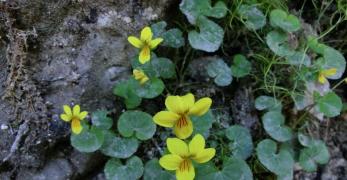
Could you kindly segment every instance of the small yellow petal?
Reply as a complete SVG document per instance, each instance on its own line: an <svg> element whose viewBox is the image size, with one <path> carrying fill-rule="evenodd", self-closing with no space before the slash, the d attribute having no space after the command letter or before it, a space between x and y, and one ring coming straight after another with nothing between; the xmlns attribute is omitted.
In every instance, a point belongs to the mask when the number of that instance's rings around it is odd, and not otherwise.
<svg viewBox="0 0 347 180"><path fill-rule="evenodd" d="M331 69L324 70L321 72L325 77L329 77L335 75L337 71L337 69L335 68L329 68Z"/></svg>
<svg viewBox="0 0 347 180"><path fill-rule="evenodd" d="M144 46L141 51L139 56L139 60L141 64L144 64L149 61L151 57L150 54L151 54L150 49L148 46Z"/></svg>
<svg viewBox="0 0 347 180"><path fill-rule="evenodd" d="M145 76L143 72L143 71L136 69L133 70L133 75L136 80L139 80Z"/></svg>
<svg viewBox="0 0 347 180"><path fill-rule="evenodd" d="M146 28L142 29L140 38L142 42L147 42L147 43L151 42L153 34L152 35L152 31L150 27L144 27Z"/></svg>
<svg viewBox="0 0 347 180"><path fill-rule="evenodd" d="M150 44L149 42L150 49L154 49L164 40L161 38L157 38L151 41L150 40Z"/></svg>
<svg viewBox="0 0 347 180"><path fill-rule="evenodd" d="M80 113L80 106L79 105L75 105L73 108L73 114L74 116L78 116Z"/></svg>
<svg viewBox="0 0 347 180"><path fill-rule="evenodd" d="M181 119L177 121L174 127L174 132L177 137L181 139L185 139L189 137L192 134L193 130L193 126L192 122L188 117L183 123Z"/></svg>
<svg viewBox="0 0 347 180"><path fill-rule="evenodd" d="M85 117L89 114L88 113L87 111L84 111L82 112L78 115L78 117L81 121L82 120L85 118L87 118Z"/></svg>
<svg viewBox="0 0 347 180"><path fill-rule="evenodd" d="M324 84L325 84L327 80L325 76L324 75L320 73L318 77L318 79L319 83Z"/></svg>
<svg viewBox="0 0 347 180"><path fill-rule="evenodd" d="M168 111L159 111L153 118L154 122L159 125L165 127L173 127L176 122L180 117L180 116L175 113Z"/></svg>
<svg viewBox="0 0 347 180"><path fill-rule="evenodd" d="M177 180L193 180L195 176L195 170L193 165L191 161L184 161L184 165L183 162L181 164L179 169L177 170L176 171L176 176Z"/></svg>
<svg viewBox="0 0 347 180"><path fill-rule="evenodd" d="M71 124L72 132L75 134L80 134L83 128L79 120L73 119Z"/></svg>
<svg viewBox="0 0 347 180"><path fill-rule="evenodd" d="M345 83L347 83L347 78L344 79Z"/></svg>
<svg viewBox="0 0 347 180"><path fill-rule="evenodd" d="M168 155L164 155L164 156L160 158L159 163L164 169L169 170L177 170L183 159L179 156L174 154L170 154Z"/></svg>
<svg viewBox="0 0 347 180"><path fill-rule="evenodd" d="M205 149L201 151L192 158L195 161L199 163L203 163L207 162L212 159L215 155L215 149L213 148L209 148Z"/></svg>
<svg viewBox="0 0 347 180"><path fill-rule="evenodd" d="M140 81L141 86L142 85L146 83L149 79L146 75L145 77L143 77Z"/></svg>
<svg viewBox="0 0 347 180"><path fill-rule="evenodd" d="M183 100L180 96L168 96L165 101L166 108L170 111L171 111L177 114L185 114L188 110L188 104L185 104Z"/></svg>
<svg viewBox="0 0 347 180"><path fill-rule="evenodd" d="M212 102L211 98L205 97L207 98L203 98L197 101L191 109L190 109L188 114L193 115L199 116L203 115L209 110L212 103Z"/></svg>
<svg viewBox="0 0 347 180"><path fill-rule="evenodd" d="M183 101L183 103L187 104L188 108L188 109L192 108L195 102L195 98L193 94L191 93L189 93L183 96L181 96L181 97Z"/></svg>
<svg viewBox="0 0 347 180"><path fill-rule="evenodd" d="M133 45L133 46L137 48L141 48L143 46L143 42L139 39L138 38L133 36L129 36L128 38L128 42Z"/></svg>
<svg viewBox="0 0 347 180"><path fill-rule="evenodd" d="M197 134L197 136L196 134L190 142L189 145L189 150L191 155L194 156L198 154L199 152L204 150L205 146L205 140L203 136L199 134Z"/></svg>
<svg viewBox="0 0 347 180"><path fill-rule="evenodd" d="M65 114L69 115L70 117L72 115L72 111L70 106L66 105L63 106L63 107Z"/></svg>
<svg viewBox="0 0 347 180"><path fill-rule="evenodd" d="M177 138L167 138L166 143L167 143L167 147L170 153L175 154L181 157L187 157L189 154L189 152L187 144L183 141Z"/></svg>
<svg viewBox="0 0 347 180"><path fill-rule="evenodd" d="M60 117L62 120L67 122L71 121L72 118L70 118L72 117L66 114L61 114Z"/></svg>

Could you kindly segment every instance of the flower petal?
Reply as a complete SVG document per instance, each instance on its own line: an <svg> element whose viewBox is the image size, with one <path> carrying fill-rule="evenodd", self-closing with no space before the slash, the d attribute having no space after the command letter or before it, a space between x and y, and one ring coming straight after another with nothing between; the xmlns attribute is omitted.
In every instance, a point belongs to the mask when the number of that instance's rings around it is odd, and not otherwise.
<svg viewBox="0 0 347 180"><path fill-rule="evenodd" d="M179 156L175 154L170 154L168 155L164 155L164 156L160 158L159 163L164 169L169 170L177 170L183 159Z"/></svg>
<svg viewBox="0 0 347 180"><path fill-rule="evenodd" d="M74 116L78 116L80 113L80 106L79 105L75 105L73 108L73 114Z"/></svg>
<svg viewBox="0 0 347 180"><path fill-rule="evenodd" d="M174 127L174 132L177 137L181 139L185 139L189 137L192 134L193 130L193 125L191 120L189 119L187 119L185 124L183 125L179 125L179 123L176 123Z"/></svg>
<svg viewBox="0 0 347 180"><path fill-rule="evenodd" d="M182 99L185 104L187 104L188 108L188 109L192 108L195 102L195 98L193 94L191 93L189 93L183 96L181 96Z"/></svg>
<svg viewBox="0 0 347 180"><path fill-rule="evenodd" d="M65 114L70 115L68 116L72 116L72 111L70 106L66 105L63 106L63 107Z"/></svg>
<svg viewBox="0 0 347 180"><path fill-rule="evenodd" d="M81 121L82 120L85 118L87 118L85 117L89 114L88 113L87 111L84 111L82 112L78 115L78 117Z"/></svg>
<svg viewBox="0 0 347 180"><path fill-rule="evenodd" d="M61 114L60 117L62 120L67 122L71 121L72 118L71 117L73 116L65 114Z"/></svg>
<svg viewBox="0 0 347 180"><path fill-rule="evenodd" d="M157 38L151 41L150 40L150 44L149 42L150 49L154 49L164 40L161 38Z"/></svg>
<svg viewBox="0 0 347 180"><path fill-rule="evenodd" d="M146 28L142 29L140 39L142 40L140 41L147 42L149 42L147 43L151 42L153 34L152 35L152 31L150 27L144 27Z"/></svg>
<svg viewBox="0 0 347 180"><path fill-rule="evenodd" d="M215 155L215 149L213 148L209 148L205 149L201 150L203 151L199 151L199 153L195 155L192 159L199 163L203 163L207 162L212 159Z"/></svg>
<svg viewBox="0 0 347 180"><path fill-rule="evenodd" d="M196 134L190 142L189 145L189 151L192 156L194 156L198 154L199 152L204 150L205 146L205 140L203 136L199 134L197 134L197 136Z"/></svg>
<svg viewBox="0 0 347 180"><path fill-rule="evenodd" d="M188 110L188 104L185 104L183 100L180 96L168 96L165 101L166 108L170 111L175 113L178 114L183 114L187 112Z"/></svg>
<svg viewBox="0 0 347 180"><path fill-rule="evenodd" d="M212 103L212 102L211 98L205 97L207 98L203 98L197 101L194 105L189 111L188 113L189 115L193 115L200 116L205 114L209 109Z"/></svg>
<svg viewBox="0 0 347 180"><path fill-rule="evenodd" d="M324 70L321 72L325 77L329 77L335 75L337 71L337 69L335 68L329 68L331 69Z"/></svg>
<svg viewBox="0 0 347 180"><path fill-rule="evenodd" d="M141 40L134 36L129 36L128 38L128 42L133 45L133 46L137 48L141 48L143 46L143 42Z"/></svg>
<svg viewBox="0 0 347 180"><path fill-rule="evenodd" d="M168 111L159 111L153 118L154 122L159 125L165 127L173 127L176 122L180 117L180 116L175 113Z"/></svg>
<svg viewBox="0 0 347 180"><path fill-rule="evenodd" d="M325 76L324 75L320 73L318 77L318 79L319 83L324 84L325 84L327 80Z"/></svg>
<svg viewBox="0 0 347 180"><path fill-rule="evenodd" d="M177 138L167 138L166 143L167 143L167 147L170 153L178 155L181 157L185 157L189 155L189 152L187 144L183 141Z"/></svg>
<svg viewBox="0 0 347 180"><path fill-rule="evenodd" d="M79 120L73 119L71 125L72 132L75 134L80 134L83 128Z"/></svg>
<svg viewBox="0 0 347 180"><path fill-rule="evenodd" d="M188 162L184 167L186 168L181 168L177 170L176 171L176 176L177 180L193 180L195 176L195 170L193 165L191 161L186 161Z"/></svg>
<svg viewBox="0 0 347 180"><path fill-rule="evenodd" d="M144 64L149 61L151 57L150 56L150 48L148 46L144 46L141 51L139 56L139 60L141 64Z"/></svg>

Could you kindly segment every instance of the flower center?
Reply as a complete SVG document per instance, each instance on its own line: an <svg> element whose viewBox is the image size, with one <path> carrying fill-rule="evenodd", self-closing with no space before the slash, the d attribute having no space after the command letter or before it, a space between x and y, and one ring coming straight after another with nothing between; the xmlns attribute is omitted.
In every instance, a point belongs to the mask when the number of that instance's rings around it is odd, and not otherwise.
<svg viewBox="0 0 347 180"><path fill-rule="evenodd" d="M188 124L187 117L184 115L183 114L177 122L176 125L180 128L184 126L187 126Z"/></svg>
<svg viewBox="0 0 347 180"><path fill-rule="evenodd" d="M80 119L78 117L74 116L73 118L72 116L72 121L80 121Z"/></svg>
<svg viewBox="0 0 347 180"><path fill-rule="evenodd" d="M190 159L185 159L180 163L179 168L179 169L181 172L188 171L189 171L190 167L190 163L191 163Z"/></svg>

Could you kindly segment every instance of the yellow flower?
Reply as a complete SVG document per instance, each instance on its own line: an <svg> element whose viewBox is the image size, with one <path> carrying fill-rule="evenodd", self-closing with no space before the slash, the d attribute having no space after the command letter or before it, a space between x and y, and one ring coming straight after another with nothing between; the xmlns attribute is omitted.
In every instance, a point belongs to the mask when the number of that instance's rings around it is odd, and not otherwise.
<svg viewBox="0 0 347 180"><path fill-rule="evenodd" d="M336 68L331 68L329 69L320 71L318 77L318 79L319 83L323 84L327 82L327 77L328 77L332 76L336 74L337 70Z"/></svg>
<svg viewBox="0 0 347 180"><path fill-rule="evenodd" d="M78 134L80 134L83 128L80 121L84 119L88 114L88 112L86 111L80 112L80 107L79 105L75 105L72 110L71 107L67 105L65 105L63 106L64 112L66 114L61 114L60 117L63 121L69 122L72 121L71 124L71 128L73 133Z"/></svg>
<svg viewBox="0 0 347 180"><path fill-rule="evenodd" d="M133 45L135 47L141 49L139 56L139 60L141 64L145 64L146 62L150 60L151 49L152 50L154 49L164 40L161 38L152 39L153 35L152 31L150 27L145 27L141 32L140 39L134 36L129 36L128 39L129 43Z"/></svg>
<svg viewBox="0 0 347 180"><path fill-rule="evenodd" d="M164 169L169 170L176 170L176 176L177 180L193 180L195 176L195 171L192 162L193 161L197 163L203 163L207 162L212 159L215 155L215 148L209 148L205 149L205 140L202 135L198 134L193 137L188 146L184 141L177 138L169 138L166 140L168 149L171 154L165 155L159 159L159 163Z"/></svg>
<svg viewBox="0 0 347 180"><path fill-rule="evenodd" d="M193 94L189 93L184 96L168 96L165 101L165 104L168 111L161 111L156 114L153 118L154 122L159 125L165 127L173 127L175 135L179 138L182 139L188 138L192 133L193 131L193 125L190 119L190 115L201 116L205 114L209 109L212 103L211 99L207 97L201 99L196 102Z"/></svg>
<svg viewBox="0 0 347 180"><path fill-rule="evenodd" d="M141 70L135 69L133 71L133 75L136 80L139 81L139 82L141 85L147 82L149 80L148 76Z"/></svg>

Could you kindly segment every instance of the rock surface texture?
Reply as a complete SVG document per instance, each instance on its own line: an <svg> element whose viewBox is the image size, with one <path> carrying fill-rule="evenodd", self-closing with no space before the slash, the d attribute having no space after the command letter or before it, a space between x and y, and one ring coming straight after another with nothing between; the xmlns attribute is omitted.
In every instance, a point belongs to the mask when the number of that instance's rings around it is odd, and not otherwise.
<svg viewBox="0 0 347 180"><path fill-rule="evenodd" d="M91 173L89 163L96 165L98 161L89 162L90 158L73 151L66 142L70 131L69 125L59 120L59 115L64 104L81 104L83 109L90 110L108 108L117 109L117 104L111 90L116 83L130 75L129 58L135 52L127 43L127 36L131 34L137 34L142 27L147 25L151 22L164 17L164 12L170 5L169 0L147 0L143 1L131 0L118 1L114 0L65 0L53 1L31 0L0 1L0 110L0 137L0 179L70 179L76 177L93 177L103 179L100 175ZM100 163L104 160L100 158Z"/></svg>

